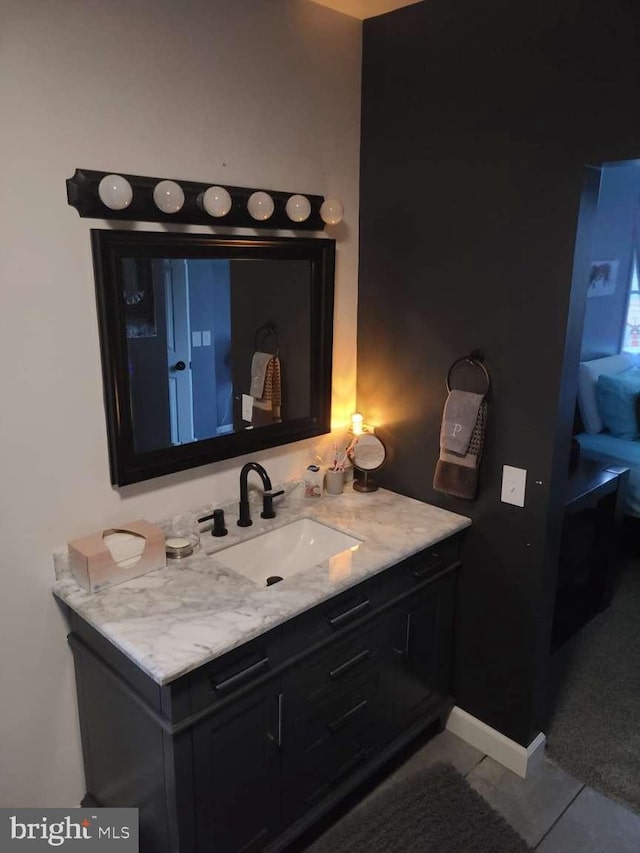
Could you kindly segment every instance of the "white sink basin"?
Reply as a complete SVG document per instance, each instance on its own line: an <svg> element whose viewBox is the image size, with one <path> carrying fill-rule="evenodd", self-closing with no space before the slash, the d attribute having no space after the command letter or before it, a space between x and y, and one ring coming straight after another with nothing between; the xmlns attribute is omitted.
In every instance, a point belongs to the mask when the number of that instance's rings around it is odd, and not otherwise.
<svg viewBox="0 0 640 853"><path fill-rule="evenodd" d="M266 585L268 577L277 577L284 580L325 560L330 560L330 572L343 572L350 569L351 551L356 550L363 541L309 518L303 518L282 527L260 535L254 538L213 553L221 563L260 585Z"/></svg>

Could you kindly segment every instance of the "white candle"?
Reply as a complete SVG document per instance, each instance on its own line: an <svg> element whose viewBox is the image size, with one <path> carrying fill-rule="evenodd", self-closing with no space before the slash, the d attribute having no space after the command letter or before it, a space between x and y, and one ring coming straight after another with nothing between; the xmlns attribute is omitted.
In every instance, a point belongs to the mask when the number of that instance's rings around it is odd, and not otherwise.
<svg viewBox="0 0 640 853"><path fill-rule="evenodd" d="M188 538L180 537L173 537L166 540L165 544L169 547L174 549L178 549L186 547L192 544Z"/></svg>

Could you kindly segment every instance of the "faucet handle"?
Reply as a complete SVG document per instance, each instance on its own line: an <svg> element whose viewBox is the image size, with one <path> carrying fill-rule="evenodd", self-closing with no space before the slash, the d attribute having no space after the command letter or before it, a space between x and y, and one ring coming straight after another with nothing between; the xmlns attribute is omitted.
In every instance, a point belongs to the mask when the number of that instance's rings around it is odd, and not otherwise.
<svg viewBox="0 0 640 853"><path fill-rule="evenodd" d="M213 519L214 523L211 531L211 535L217 537L227 535L227 530L225 526L224 511L223 509L216 509L210 514L204 516L197 519L198 523L203 523Z"/></svg>
<svg viewBox="0 0 640 853"><path fill-rule="evenodd" d="M276 515L273 505L273 498L284 494L284 488L275 492L271 490L265 491L263 495L263 510L260 516L264 519L270 519L275 517Z"/></svg>
<svg viewBox="0 0 640 853"><path fill-rule="evenodd" d="M222 509L215 509L213 515L214 522L211 535L215 537L221 537L227 535L228 531L225 525L224 510Z"/></svg>

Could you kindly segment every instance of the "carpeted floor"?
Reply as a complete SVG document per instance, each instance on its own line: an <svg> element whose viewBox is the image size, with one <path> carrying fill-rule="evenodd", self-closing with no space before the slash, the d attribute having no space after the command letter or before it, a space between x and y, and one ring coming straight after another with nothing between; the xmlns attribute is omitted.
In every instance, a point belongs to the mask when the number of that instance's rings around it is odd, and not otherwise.
<svg viewBox="0 0 640 853"><path fill-rule="evenodd" d="M438 764L415 774L386 788L350 813L308 848L308 853L525 853L532 850L498 813L494 811L478 793L471 788L462 775L449 764Z"/></svg>
<svg viewBox="0 0 640 853"><path fill-rule="evenodd" d="M610 608L597 616L555 653L552 666L553 677L551 710L547 728L547 747L550 757L560 766L584 783L640 813L640 557L626 560L622 573L620 584Z"/></svg>

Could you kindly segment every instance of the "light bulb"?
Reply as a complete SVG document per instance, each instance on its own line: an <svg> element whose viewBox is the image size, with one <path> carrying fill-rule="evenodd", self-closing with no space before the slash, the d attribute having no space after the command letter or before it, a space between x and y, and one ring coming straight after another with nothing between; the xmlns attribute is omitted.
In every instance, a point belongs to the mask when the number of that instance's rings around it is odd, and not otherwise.
<svg viewBox="0 0 640 853"><path fill-rule="evenodd" d="M185 198L183 190L176 182L169 180L164 180L155 185L153 192L153 200L157 207L163 212L167 214L171 214L179 212L184 204Z"/></svg>
<svg viewBox="0 0 640 853"><path fill-rule="evenodd" d="M129 206L133 198L133 191L129 181L120 175L114 174L110 174L103 177L100 181L98 187L98 194L100 199L105 206L113 210L123 210Z"/></svg>
<svg viewBox="0 0 640 853"><path fill-rule="evenodd" d="M287 215L291 221L298 223L307 220L311 212L311 205L306 196L298 194L289 197L285 207Z"/></svg>
<svg viewBox="0 0 640 853"><path fill-rule="evenodd" d="M230 211L232 204L232 200L228 191L222 187L218 186L210 186L204 193L202 197L202 204L205 210L210 216L218 218L226 216Z"/></svg>
<svg viewBox="0 0 640 853"><path fill-rule="evenodd" d="M335 225L342 221L344 213L343 205L338 201L334 199L327 199L322 204L320 208L320 215L324 223L331 225Z"/></svg>
<svg viewBox="0 0 640 853"><path fill-rule="evenodd" d="M252 218L261 221L269 219L273 213L274 209L274 201L268 193L261 191L257 191L250 196L247 202L247 208Z"/></svg>
<svg viewBox="0 0 640 853"><path fill-rule="evenodd" d="M351 426L351 431L353 435L362 435L364 430L363 429L363 424L364 418L361 413L356 412L356 413L351 414L350 418Z"/></svg>

